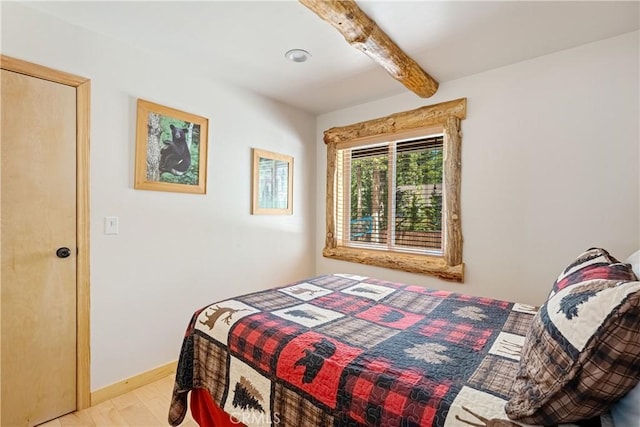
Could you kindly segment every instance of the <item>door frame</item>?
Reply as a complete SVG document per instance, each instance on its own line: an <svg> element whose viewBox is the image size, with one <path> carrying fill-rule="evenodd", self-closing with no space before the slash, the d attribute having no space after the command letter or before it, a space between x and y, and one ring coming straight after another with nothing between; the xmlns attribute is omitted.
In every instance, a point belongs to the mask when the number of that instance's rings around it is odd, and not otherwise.
<svg viewBox="0 0 640 427"><path fill-rule="evenodd" d="M90 395L90 276L89 272L90 262L90 226L89 206L90 194L89 180L90 106L90 80L85 78L0 54L0 68L6 70L76 88L76 208L77 212L76 235L77 242L76 289L76 410L84 409L91 406Z"/></svg>

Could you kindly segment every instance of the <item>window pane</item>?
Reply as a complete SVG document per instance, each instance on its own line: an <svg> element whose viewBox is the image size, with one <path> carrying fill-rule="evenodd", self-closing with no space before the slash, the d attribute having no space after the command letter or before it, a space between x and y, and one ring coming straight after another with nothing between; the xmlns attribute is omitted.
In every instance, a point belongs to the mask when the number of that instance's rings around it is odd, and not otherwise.
<svg viewBox="0 0 640 427"><path fill-rule="evenodd" d="M289 166L288 162L274 159L264 158L259 158L259 184L260 192L258 196L258 207L270 209L270 208L285 209L288 207L288 182Z"/></svg>
<svg viewBox="0 0 640 427"><path fill-rule="evenodd" d="M388 193L388 146L356 149L351 151L350 165L351 177L350 210L350 231L349 240L353 242L362 242L374 244L387 244L387 237L388 209L387 205Z"/></svg>
<svg viewBox="0 0 640 427"><path fill-rule="evenodd" d="M396 163L395 225L394 244L398 246L417 249L442 250L442 182L443 156L442 137L435 137L426 139L400 142L397 146Z"/></svg>
<svg viewBox="0 0 640 427"><path fill-rule="evenodd" d="M344 187L344 192L338 189L339 194L337 208L339 239L347 245L394 251L442 251L443 151L443 136L438 136L415 139L344 150L339 157L345 162L340 164L338 176Z"/></svg>

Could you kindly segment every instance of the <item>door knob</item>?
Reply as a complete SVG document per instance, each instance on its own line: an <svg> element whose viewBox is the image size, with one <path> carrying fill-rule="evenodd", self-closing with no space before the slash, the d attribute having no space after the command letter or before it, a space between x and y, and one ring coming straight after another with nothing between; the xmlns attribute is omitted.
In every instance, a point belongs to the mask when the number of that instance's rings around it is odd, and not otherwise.
<svg viewBox="0 0 640 427"><path fill-rule="evenodd" d="M56 252L57 257L62 258L66 258L70 256L71 252L69 248L65 247L60 247L62 248L58 248Z"/></svg>

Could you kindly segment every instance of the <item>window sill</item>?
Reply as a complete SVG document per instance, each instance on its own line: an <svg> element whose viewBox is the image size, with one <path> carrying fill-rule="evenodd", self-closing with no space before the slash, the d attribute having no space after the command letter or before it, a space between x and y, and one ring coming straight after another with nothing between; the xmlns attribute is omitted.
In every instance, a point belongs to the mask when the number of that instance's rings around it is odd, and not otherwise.
<svg viewBox="0 0 640 427"><path fill-rule="evenodd" d="M464 280L464 264L462 263L455 266L449 266L443 257L435 256L410 254L394 252L358 249L340 246L333 248L325 247L323 250L323 256L329 258L398 270L414 273L429 275L445 280L462 283Z"/></svg>

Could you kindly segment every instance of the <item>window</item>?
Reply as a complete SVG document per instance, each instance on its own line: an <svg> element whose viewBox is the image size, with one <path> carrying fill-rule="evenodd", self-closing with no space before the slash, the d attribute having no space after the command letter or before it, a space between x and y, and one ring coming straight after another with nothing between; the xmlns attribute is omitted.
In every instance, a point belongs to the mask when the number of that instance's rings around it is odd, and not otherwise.
<svg viewBox="0 0 640 427"><path fill-rule="evenodd" d="M337 197L336 236L345 246L405 252L442 254L442 187L443 135L432 136L338 150L338 184L342 197Z"/></svg>
<svg viewBox="0 0 640 427"><path fill-rule="evenodd" d="M464 119L466 112L466 99L460 99L340 128L325 130L325 142L328 146L327 179L327 236L323 255L327 257L436 276L448 280L463 281L462 242L459 207L460 181L460 119Z"/></svg>

